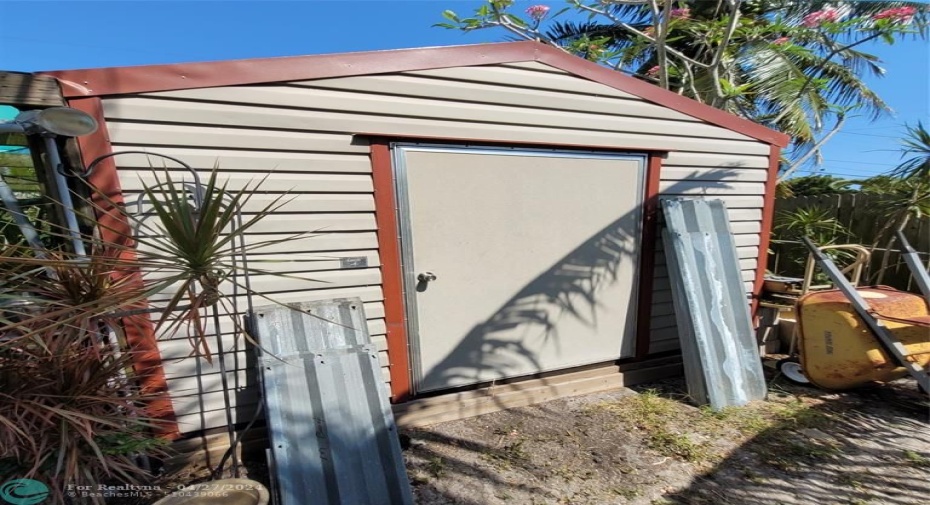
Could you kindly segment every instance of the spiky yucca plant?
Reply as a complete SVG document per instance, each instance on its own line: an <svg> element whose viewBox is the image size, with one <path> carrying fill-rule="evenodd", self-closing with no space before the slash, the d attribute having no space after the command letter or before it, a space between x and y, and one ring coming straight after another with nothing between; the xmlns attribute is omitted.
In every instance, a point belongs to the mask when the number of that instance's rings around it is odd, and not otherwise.
<svg viewBox="0 0 930 505"><path fill-rule="evenodd" d="M820 246L833 245L849 237L850 231L827 210L816 206L809 206L786 211L782 211L776 214L773 230L774 234L774 242L778 244L780 261L779 269L781 274L799 276L803 274L809 251L800 243L802 237L807 237ZM833 259L842 261L853 257L846 251L826 251ZM818 281L827 279L818 277ZM824 276L818 272L817 276Z"/></svg>

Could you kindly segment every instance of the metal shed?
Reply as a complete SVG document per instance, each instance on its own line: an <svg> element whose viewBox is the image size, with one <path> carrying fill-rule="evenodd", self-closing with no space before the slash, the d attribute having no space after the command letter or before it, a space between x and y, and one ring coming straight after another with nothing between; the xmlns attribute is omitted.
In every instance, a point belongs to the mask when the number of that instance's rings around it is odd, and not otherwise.
<svg viewBox="0 0 930 505"><path fill-rule="evenodd" d="M360 296L394 403L439 408L432 421L470 414L460 404L482 395L468 389L526 376L549 388L546 395L528 386L514 387L494 405L504 407L610 384L642 380L650 366L666 374L677 370L675 362L656 360L679 349L669 285L655 226L659 196L709 195L726 201L748 296L759 294L765 264L779 151L789 140L782 134L536 42L509 43L219 62L43 72L58 79L67 104L96 116L102 128L78 140L84 162L115 150L148 150L180 158L205 172L218 165L234 186L271 174L254 204L288 190L293 200L255 231L270 238L315 229L317 234L266 252L283 257L300 255L331 259L299 267L301 279L255 278L252 286L285 302ZM136 329L133 344L149 351L146 381L168 393L179 433L195 433L226 425L216 379L203 382L214 389L197 388L185 338L157 339L152 330ZM98 167L91 182L124 199L138 192L151 167L145 155L112 158ZM236 395L237 423L248 422L258 396L245 390ZM401 406L398 413L419 410Z"/></svg>

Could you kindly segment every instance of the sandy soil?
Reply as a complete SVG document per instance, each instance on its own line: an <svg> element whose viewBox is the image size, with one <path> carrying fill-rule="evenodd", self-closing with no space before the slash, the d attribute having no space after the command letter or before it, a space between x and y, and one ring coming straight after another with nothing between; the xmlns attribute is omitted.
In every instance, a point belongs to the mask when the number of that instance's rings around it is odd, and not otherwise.
<svg viewBox="0 0 930 505"><path fill-rule="evenodd" d="M930 496L930 438L928 401L907 381L846 393L830 393L774 380L767 401L718 413L688 404L681 379L612 392L560 400L405 432L412 438L405 456L418 504L495 504L818 504L925 504Z"/></svg>

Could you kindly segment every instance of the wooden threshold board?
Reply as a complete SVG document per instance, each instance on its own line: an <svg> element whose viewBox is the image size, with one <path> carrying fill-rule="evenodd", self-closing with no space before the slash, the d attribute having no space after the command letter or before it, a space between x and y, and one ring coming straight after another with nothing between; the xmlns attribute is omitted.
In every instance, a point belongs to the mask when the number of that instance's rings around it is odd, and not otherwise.
<svg viewBox="0 0 930 505"><path fill-rule="evenodd" d="M613 365L574 372L563 373L541 378L488 386L479 389L414 400L393 406L395 421L400 428L411 428L473 417L506 409L531 405L566 397L601 392L683 374L680 356L666 358L622 365Z"/></svg>

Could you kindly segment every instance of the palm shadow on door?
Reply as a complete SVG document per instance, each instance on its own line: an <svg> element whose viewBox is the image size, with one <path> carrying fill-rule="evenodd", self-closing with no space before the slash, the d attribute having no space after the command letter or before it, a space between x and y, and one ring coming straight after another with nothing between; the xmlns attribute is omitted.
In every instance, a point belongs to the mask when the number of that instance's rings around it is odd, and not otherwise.
<svg viewBox="0 0 930 505"><path fill-rule="evenodd" d="M513 377L512 370L544 370L537 353L540 345L554 346L581 345L586 343L571 341L572 336L560 334L559 323L565 317L591 328L598 328L597 310L606 302L601 294L618 281L618 273L622 265L637 261L641 245L640 238L641 214L638 209L622 216L597 232L527 284L484 321L472 328L452 352L424 375L421 382L432 384L464 384L487 383L489 376L502 378ZM664 188L663 194L682 194L697 180L705 181L705 190L730 188L729 184L720 181L734 178L737 172L730 169L715 169L711 171L693 172L684 179ZM623 289L628 295L631 304L623 334L618 334L618 339L633 339L635 331L637 282ZM512 336L515 329L519 329L524 338L514 340Z"/></svg>

